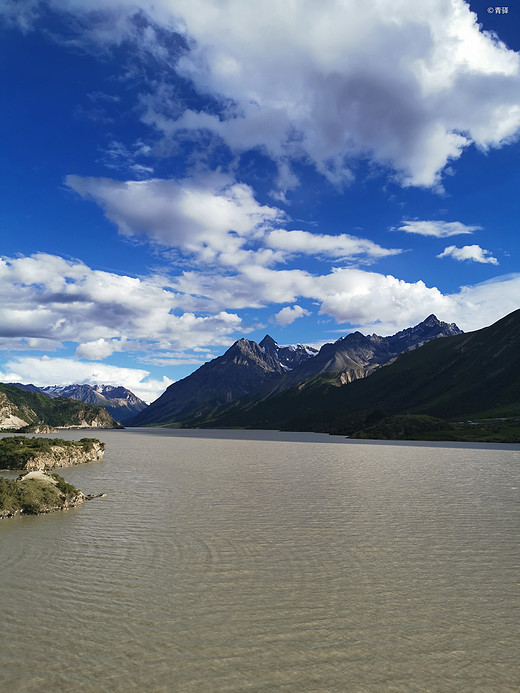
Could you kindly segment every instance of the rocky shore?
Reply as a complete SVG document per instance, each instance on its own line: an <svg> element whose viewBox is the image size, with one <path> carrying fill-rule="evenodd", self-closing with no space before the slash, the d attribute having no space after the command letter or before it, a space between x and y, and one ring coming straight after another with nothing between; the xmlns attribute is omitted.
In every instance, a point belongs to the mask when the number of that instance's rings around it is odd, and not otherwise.
<svg viewBox="0 0 520 693"><path fill-rule="evenodd" d="M0 439L0 468L7 469L14 469L28 471L43 471L58 468L68 467L89 462L98 462L102 460L105 452L105 444L96 439L84 438L79 441L67 441L60 439L29 438L22 436L13 436Z"/></svg>
<svg viewBox="0 0 520 693"><path fill-rule="evenodd" d="M48 474L42 471L31 471L15 480L0 477L0 519L10 518L19 515L34 515L63 510L79 506L88 499L81 491L70 484L57 474Z"/></svg>

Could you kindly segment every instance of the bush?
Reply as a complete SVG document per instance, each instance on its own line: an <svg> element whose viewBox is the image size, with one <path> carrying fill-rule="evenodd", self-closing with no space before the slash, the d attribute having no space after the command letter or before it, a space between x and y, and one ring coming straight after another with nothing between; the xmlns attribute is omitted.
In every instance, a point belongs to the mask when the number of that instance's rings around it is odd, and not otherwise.
<svg viewBox="0 0 520 693"><path fill-rule="evenodd" d="M79 441L69 441L57 438L30 438L22 436L13 436L0 439L0 468L5 469L23 469L26 463L31 459L42 453L49 452L53 446L70 447L78 447L82 448L88 453L95 445L100 443L98 439L84 438Z"/></svg>

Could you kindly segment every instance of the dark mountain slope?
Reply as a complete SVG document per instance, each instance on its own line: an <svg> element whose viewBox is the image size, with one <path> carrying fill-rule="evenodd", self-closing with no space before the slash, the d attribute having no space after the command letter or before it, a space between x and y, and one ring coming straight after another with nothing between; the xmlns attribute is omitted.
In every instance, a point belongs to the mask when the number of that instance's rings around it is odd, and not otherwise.
<svg viewBox="0 0 520 693"><path fill-rule="evenodd" d="M209 412L216 407L230 402L248 393L257 389L267 381L283 373L285 369L273 356L254 342L246 339L241 339L233 344L223 355L205 364L187 377L169 386L165 392L145 410L125 424L133 426L157 425L184 420L189 417L198 416Z"/></svg>
<svg viewBox="0 0 520 693"><path fill-rule="evenodd" d="M325 344L316 355L316 350L306 346L281 347L267 334L259 344L245 339L238 340L224 355L204 365L188 377L171 385L162 396L143 412L124 423L131 426L176 424L186 425L190 422L196 425L214 417L216 412L238 399L251 394L254 400L262 400L295 386L305 387L317 377L325 375L340 385L366 376L404 351L413 348L427 340L460 332L456 325L440 322L433 314L420 324L389 337L373 335L367 337L358 332L349 335L332 344Z"/></svg>
<svg viewBox="0 0 520 693"><path fill-rule="evenodd" d="M294 388L259 402L241 400L226 411L222 410L212 421L200 422L204 426L239 426L324 431L349 434L386 415L402 413L426 414L446 419L470 416L520 416L520 309L489 327L471 333L433 340L416 349L403 354L393 363L377 370L369 377L342 387L336 387L322 377L310 380L304 389Z"/></svg>

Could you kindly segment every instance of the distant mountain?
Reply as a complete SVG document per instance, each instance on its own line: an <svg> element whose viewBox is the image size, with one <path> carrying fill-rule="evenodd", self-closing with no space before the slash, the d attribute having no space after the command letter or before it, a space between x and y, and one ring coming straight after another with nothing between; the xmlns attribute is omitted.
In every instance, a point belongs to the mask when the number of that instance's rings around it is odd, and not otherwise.
<svg viewBox="0 0 520 693"><path fill-rule="evenodd" d="M342 385L367 376L383 365L387 364L402 353L418 347L427 342L440 337L452 336L463 332L453 323L449 324L438 320L435 315L431 315L414 327L408 328L388 337L382 337L375 334L366 336L358 332L351 333L335 342L323 345L315 358L301 364L275 384L273 391L279 392L296 385L303 386L308 379L324 375Z"/></svg>
<svg viewBox="0 0 520 693"><path fill-rule="evenodd" d="M0 384L0 429L17 429L34 424L44 424L52 427L67 428L79 427L98 428L117 428L121 427L104 408L62 397L50 399L42 393L25 390L13 385Z"/></svg>
<svg viewBox="0 0 520 693"><path fill-rule="evenodd" d="M7 385L14 386L25 391L30 392L41 392L41 389L36 386L32 384L10 383L6 383Z"/></svg>
<svg viewBox="0 0 520 693"><path fill-rule="evenodd" d="M244 338L234 343L223 355L206 363L189 376L170 385L165 392L145 410L124 424L133 426L159 425L204 415L221 406L256 390L265 384L276 379L293 367L313 357L316 352L313 348L300 345L293 347L281 347L267 334L259 344Z"/></svg>
<svg viewBox="0 0 520 693"><path fill-rule="evenodd" d="M50 398L65 397L105 408L117 421L123 422L147 408L147 404L129 390L121 386L77 384L65 386L42 386L38 390ZM26 388L35 386L30 385Z"/></svg>
<svg viewBox="0 0 520 693"><path fill-rule="evenodd" d="M318 353L318 349L300 344L280 347L274 339L270 335L266 335L259 344L260 348L287 370L291 370L313 357Z"/></svg>
<svg viewBox="0 0 520 693"><path fill-rule="evenodd" d="M364 377L405 351L416 348L428 340L461 332L457 326L440 321L432 315L420 324L389 337L373 335L367 337L358 332L348 335L332 344L325 344L318 352L313 348L300 345L289 347L281 347L267 334L259 344L245 339L239 340L223 355L204 365L188 377L171 385L161 397L150 405L148 409L124 423L131 426L158 425L177 423L183 425L200 425L207 420L211 420L220 409L245 396L251 401L263 400L296 386L301 389L317 378L325 377L339 385Z"/></svg>
<svg viewBox="0 0 520 693"><path fill-rule="evenodd" d="M399 356L394 362L377 370L368 377L341 387L326 377L314 379L305 388L293 387L263 400L241 400L217 413L212 420L192 421L189 425L230 426L316 431L350 435L364 429L385 428L377 422L389 420L394 431L404 423L400 415L414 415L430 426L427 416L452 421L469 418L497 419L520 416L520 309L488 327L471 333L432 340Z"/></svg>

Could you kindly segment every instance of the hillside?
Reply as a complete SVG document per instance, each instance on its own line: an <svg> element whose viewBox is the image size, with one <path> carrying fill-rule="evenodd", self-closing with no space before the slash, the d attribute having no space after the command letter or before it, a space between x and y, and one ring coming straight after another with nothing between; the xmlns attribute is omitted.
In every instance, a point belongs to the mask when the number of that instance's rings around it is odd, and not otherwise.
<svg viewBox="0 0 520 693"><path fill-rule="evenodd" d="M402 414L427 415L443 419L515 417L520 416L520 309L486 328L470 333L434 340L402 355L392 363L377 370L367 378L339 387L324 378L317 378L307 383L305 388L293 388L258 402L251 398L241 400L234 405L220 410L211 418L190 421L187 425L216 427L241 426L259 428L281 428L291 430L309 430L350 435L376 423L391 415Z"/></svg>
<svg viewBox="0 0 520 693"><path fill-rule="evenodd" d="M160 425L174 421L184 421L195 416L201 416L211 413L214 409L231 402L277 379L291 367L313 357L316 351L300 345L292 349L279 347L267 334L260 344L246 339L238 340L221 356L206 363L189 376L170 385L164 393L145 410L125 423L130 426Z"/></svg>
<svg viewBox="0 0 520 693"><path fill-rule="evenodd" d="M61 428L122 428L121 424L115 421L111 415L102 408L62 397L51 399L40 393L24 391L13 385L0 384L0 429L18 429L33 424L45 424L52 427Z"/></svg>
<svg viewBox="0 0 520 693"><path fill-rule="evenodd" d="M433 314L421 323L391 336L365 335L355 332L334 342L323 345L319 351L300 345L282 348L268 335L258 344L245 338L235 342L225 354L205 364L189 376L169 386L163 395L140 414L124 423L130 426L161 425L198 425L207 420L215 420L216 414L244 396L247 402L263 401L296 386L300 389L321 378L339 386L367 376L405 351L416 348L425 342L461 332L457 326L439 321ZM288 411L283 411L281 416L286 416Z"/></svg>
<svg viewBox="0 0 520 693"><path fill-rule="evenodd" d="M63 439L19 436L7 436L0 439L0 469L12 469L30 471L43 471L59 467L67 467L92 462L98 462L102 460L105 452L105 444L94 438L84 438L79 441L67 441Z"/></svg>
<svg viewBox="0 0 520 693"><path fill-rule="evenodd" d="M39 392L50 398L65 397L103 408L117 421L122 422L134 416L147 407L146 403L126 388L120 386L77 384L62 386L47 386L37 387L32 384L10 383L21 389L31 392Z"/></svg>

